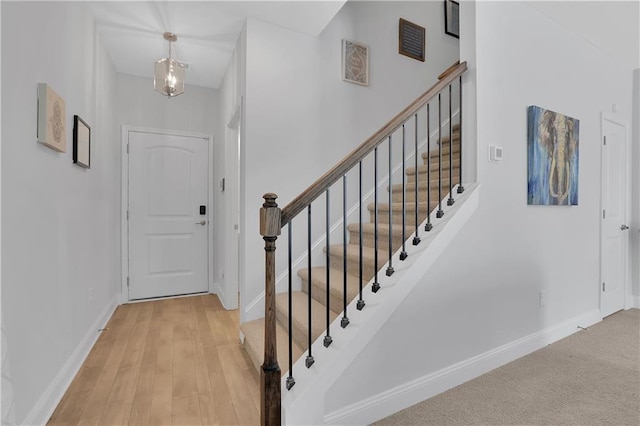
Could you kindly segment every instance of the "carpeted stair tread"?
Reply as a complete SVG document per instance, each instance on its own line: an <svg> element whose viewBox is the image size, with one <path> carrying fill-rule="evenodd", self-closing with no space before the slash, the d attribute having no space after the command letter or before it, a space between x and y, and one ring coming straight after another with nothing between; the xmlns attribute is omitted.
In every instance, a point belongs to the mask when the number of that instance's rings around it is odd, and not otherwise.
<svg viewBox="0 0 640 426"><path fill-rule="evenodd" d="M378 203L378 222L385 222L385 219L388 219L389 203L384 202ZM395 202L391 204L391 208L394 213L403 211L403 202ZM405 203L405 212L415 212L416 203ZM427 207L427 202L418 202L418 211L426 211ZM367 207L369 211L373 214L375 208L374 203L370 203ZM433 202L438 203L438 200L432 200L432 205ZM443 190L443 198L445 194L446 194Z"/></svg>
<svg viewBox="0 0 640 426"><path fill-rule="evenodd" d="M240 325L240 329L244 336L244 347L256 368L259 372L264 356L264 317L253 321L246 322ZM288 335L286 330L278 322L276 326L278 363L283 374L288 370ZM292 349L293 349L293 363L303 354L304 350L293 341Z"/></svg>
<svg viewBox="0 0 640 426"><path fill-rule="evenodd" d="M418 170L419 180L426 180L426 176L428 171L430 171L432 175L432 181L434 178L434 174L437 181L437 174L439 169L437 161L434 165L433 162L429 170L426 164L418 166ZM449 168L450 162L448 157L443 159L441 165L443 172L443 177L449 175ZM411 166L406 168L405 172L407 176L407 181L411 177L415 177L416 171L415 167ZM459 158L454 157L453 162L453 169L454 175L459 174L459 170L460 162Z"/></svg>
<svg viewBox="0 0 640 426"><path fill-rule="evenodd" d="M292 317L293 335L293 340L301 347L306 349L308 344L308 294L300 291L291 291L293 313ZM324 331L326 327L326 309L324 305L312 298L311 301L312 326L312 341L315 341ZM276 316L283 328L287 329L288 323L288 292L276 294ZM339 314L330 310L330 321L333 321Z"/></svg>
<svg viewBox="0 0 640 426"><path fill-rule="evenodd" d="M440 151L437 143L434 147L433 144L430 148L430 151L426 151L422 152L421 157L425 162L429 157L434 158L438 158L440 154ZM448 140L445 141L443 137L442 152L443 157L448 157L449 155L450 146ZM460 148L459 139L457 142L454 136L453 151L454 156L460 152Z"/></svg>
<svg viewBox="0 0 640 426"><path fill-rule="evenodd" d="M365 247L373 247L374 243L375 229L375 224L370 222L362 223L363 241ZM388 218L386 223L378 223L378 237L379 245L386 248L388 244L389 233ZM357 246L359 242L359 223L350 223L347 227L350 234L349 242ZM403 242L402 237L402 232L401 228L393 227L393 243L394 249L399 248ZM408 236L413 228L407 223L406 235Z"/></svg>
<svg viewBox="0 0 640 426"><path fill-rule="evenodd" d="M410 182L405 182L405 190L407 194L411 192L415 192L416 181ZM427 185L427 180L418 180L418 191L426 193ZM430 181L431 191L438 191L438 184L439 180L437 178ZM392 184L393 193L402 193L402 183ZM448 189L449 181L449 174L447 173L445 177L443 174L443 187ZM458 181L459 176L454 173L454 183ZM387 185L387 192L389 189Z"/></svg>
<svg viewBox="0 0 640 426"><path fill-rule="evenodd" d="M375 253L372 247L363 246L363 276L365 281L369 281L375 274ZM347 270L349 274L354 275L359 274L359 245L351 244L347 244ZM343 269L343 260L344 248L342 244L331 245L330 253L331 268L342 271ZM385 249L388 247L383 241L379 241L378 258L378 267L381 268L388 259L388 253Z"/></svg>
<svg viewBox="0 0 640 426"><path fill-rule="evenodd" d="M335 312L340 313L343 309L343 271L332 268L329 268L330 292L330 309ZM324 305L326 302L326 266L311 267L312 297L320 303ZM357 296L359 289L359 281L358 276L347 273L347 304ZM302 280L302 291L307 293L307 287L308 269L304 268L299 270L297 274ZM363 286L369 281L363 281ZM359 271L354 271L356 275Z"/></svg>
<svg viewBox="0 0 640 426"><path fill-rule="evenodd" d="M347 256L348 260L352 260L359 261L359 246L354 244L347 244ZM337 244L335 245L331 245L331 255L338 257L342 259L344 251L344 246L341 244ZM363 261L365 262L374 260L374 249L369 247L363 247ZM378 255L379 259L383 259L383 256L387 256L387 252L381 249L386 246L381 242L379 246Z"/></svg>

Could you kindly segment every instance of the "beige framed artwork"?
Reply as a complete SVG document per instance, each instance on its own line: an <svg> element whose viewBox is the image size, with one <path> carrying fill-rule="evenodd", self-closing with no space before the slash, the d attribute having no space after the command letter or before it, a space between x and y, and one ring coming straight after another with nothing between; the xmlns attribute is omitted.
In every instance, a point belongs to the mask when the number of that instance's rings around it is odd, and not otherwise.
<svg viewBox="0 0 640 426"><path fill-rule="evenodd" d="M342 76L343 80L349 82L365 86L368 86L369 82L369 63L368 59L369 49L366 45L347 40L342 40Z"/></svg>
<svg viewBox="0 0 640 426"><path fill-rule="evenodd" d="M46 146L60 152L66 152L66 112L64 100L46 83L38 83L38 113L37 140Z"/></svg>

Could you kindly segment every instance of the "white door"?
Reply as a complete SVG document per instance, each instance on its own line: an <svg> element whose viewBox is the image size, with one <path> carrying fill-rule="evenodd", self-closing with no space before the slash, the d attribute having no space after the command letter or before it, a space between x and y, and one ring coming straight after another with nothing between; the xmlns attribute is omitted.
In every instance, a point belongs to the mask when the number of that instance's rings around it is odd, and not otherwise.
<svg viewBox="0 0 640 426"><path fill-rule="evenodd" d="M601 273L602 277L600 285L601 299L600 309L603 317L607 316L624 308L626 291L628 243L627 212L627 143L626 126L603 117L602 124L603 139L602 152L602 198Z"/></svg>
<svg viewBox="0 0 640 426"><path fill-rule="evenodd" d="M129 300L196 293L208 291L208 168L209 144L206 138L130 131L129 138L128 234L129 238Z"/></svg>

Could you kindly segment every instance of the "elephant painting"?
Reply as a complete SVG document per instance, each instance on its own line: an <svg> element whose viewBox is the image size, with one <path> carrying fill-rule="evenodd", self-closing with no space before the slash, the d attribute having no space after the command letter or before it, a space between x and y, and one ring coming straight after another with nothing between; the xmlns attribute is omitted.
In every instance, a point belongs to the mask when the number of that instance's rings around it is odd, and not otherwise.
<svg viewBox="0 0 640 426"><path fill-rule="evenodd" d="M579 120L548 110L535 106L529 106L528 111L528 205L578 205L578 176Z"/></svg>

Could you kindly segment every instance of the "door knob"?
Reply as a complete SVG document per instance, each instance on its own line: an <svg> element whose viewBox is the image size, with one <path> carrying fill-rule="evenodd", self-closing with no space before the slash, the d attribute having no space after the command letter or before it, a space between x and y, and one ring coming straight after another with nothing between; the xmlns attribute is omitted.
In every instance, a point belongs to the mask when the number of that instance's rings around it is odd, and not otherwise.
<svg viewBox="0 0 640 426"><path fill-rule="evenodd" d="M627 230L630 228L628 226L623 224L623 226L622 224L620 228L622 231Z"/></svg>
<svg viewBox="0 0 640 426"><path fill-rule="evenodd" d="M201 225L203 226L207 224L208 223L204 220L200 220L202 221L196 222L196 225Z"/></svg>

